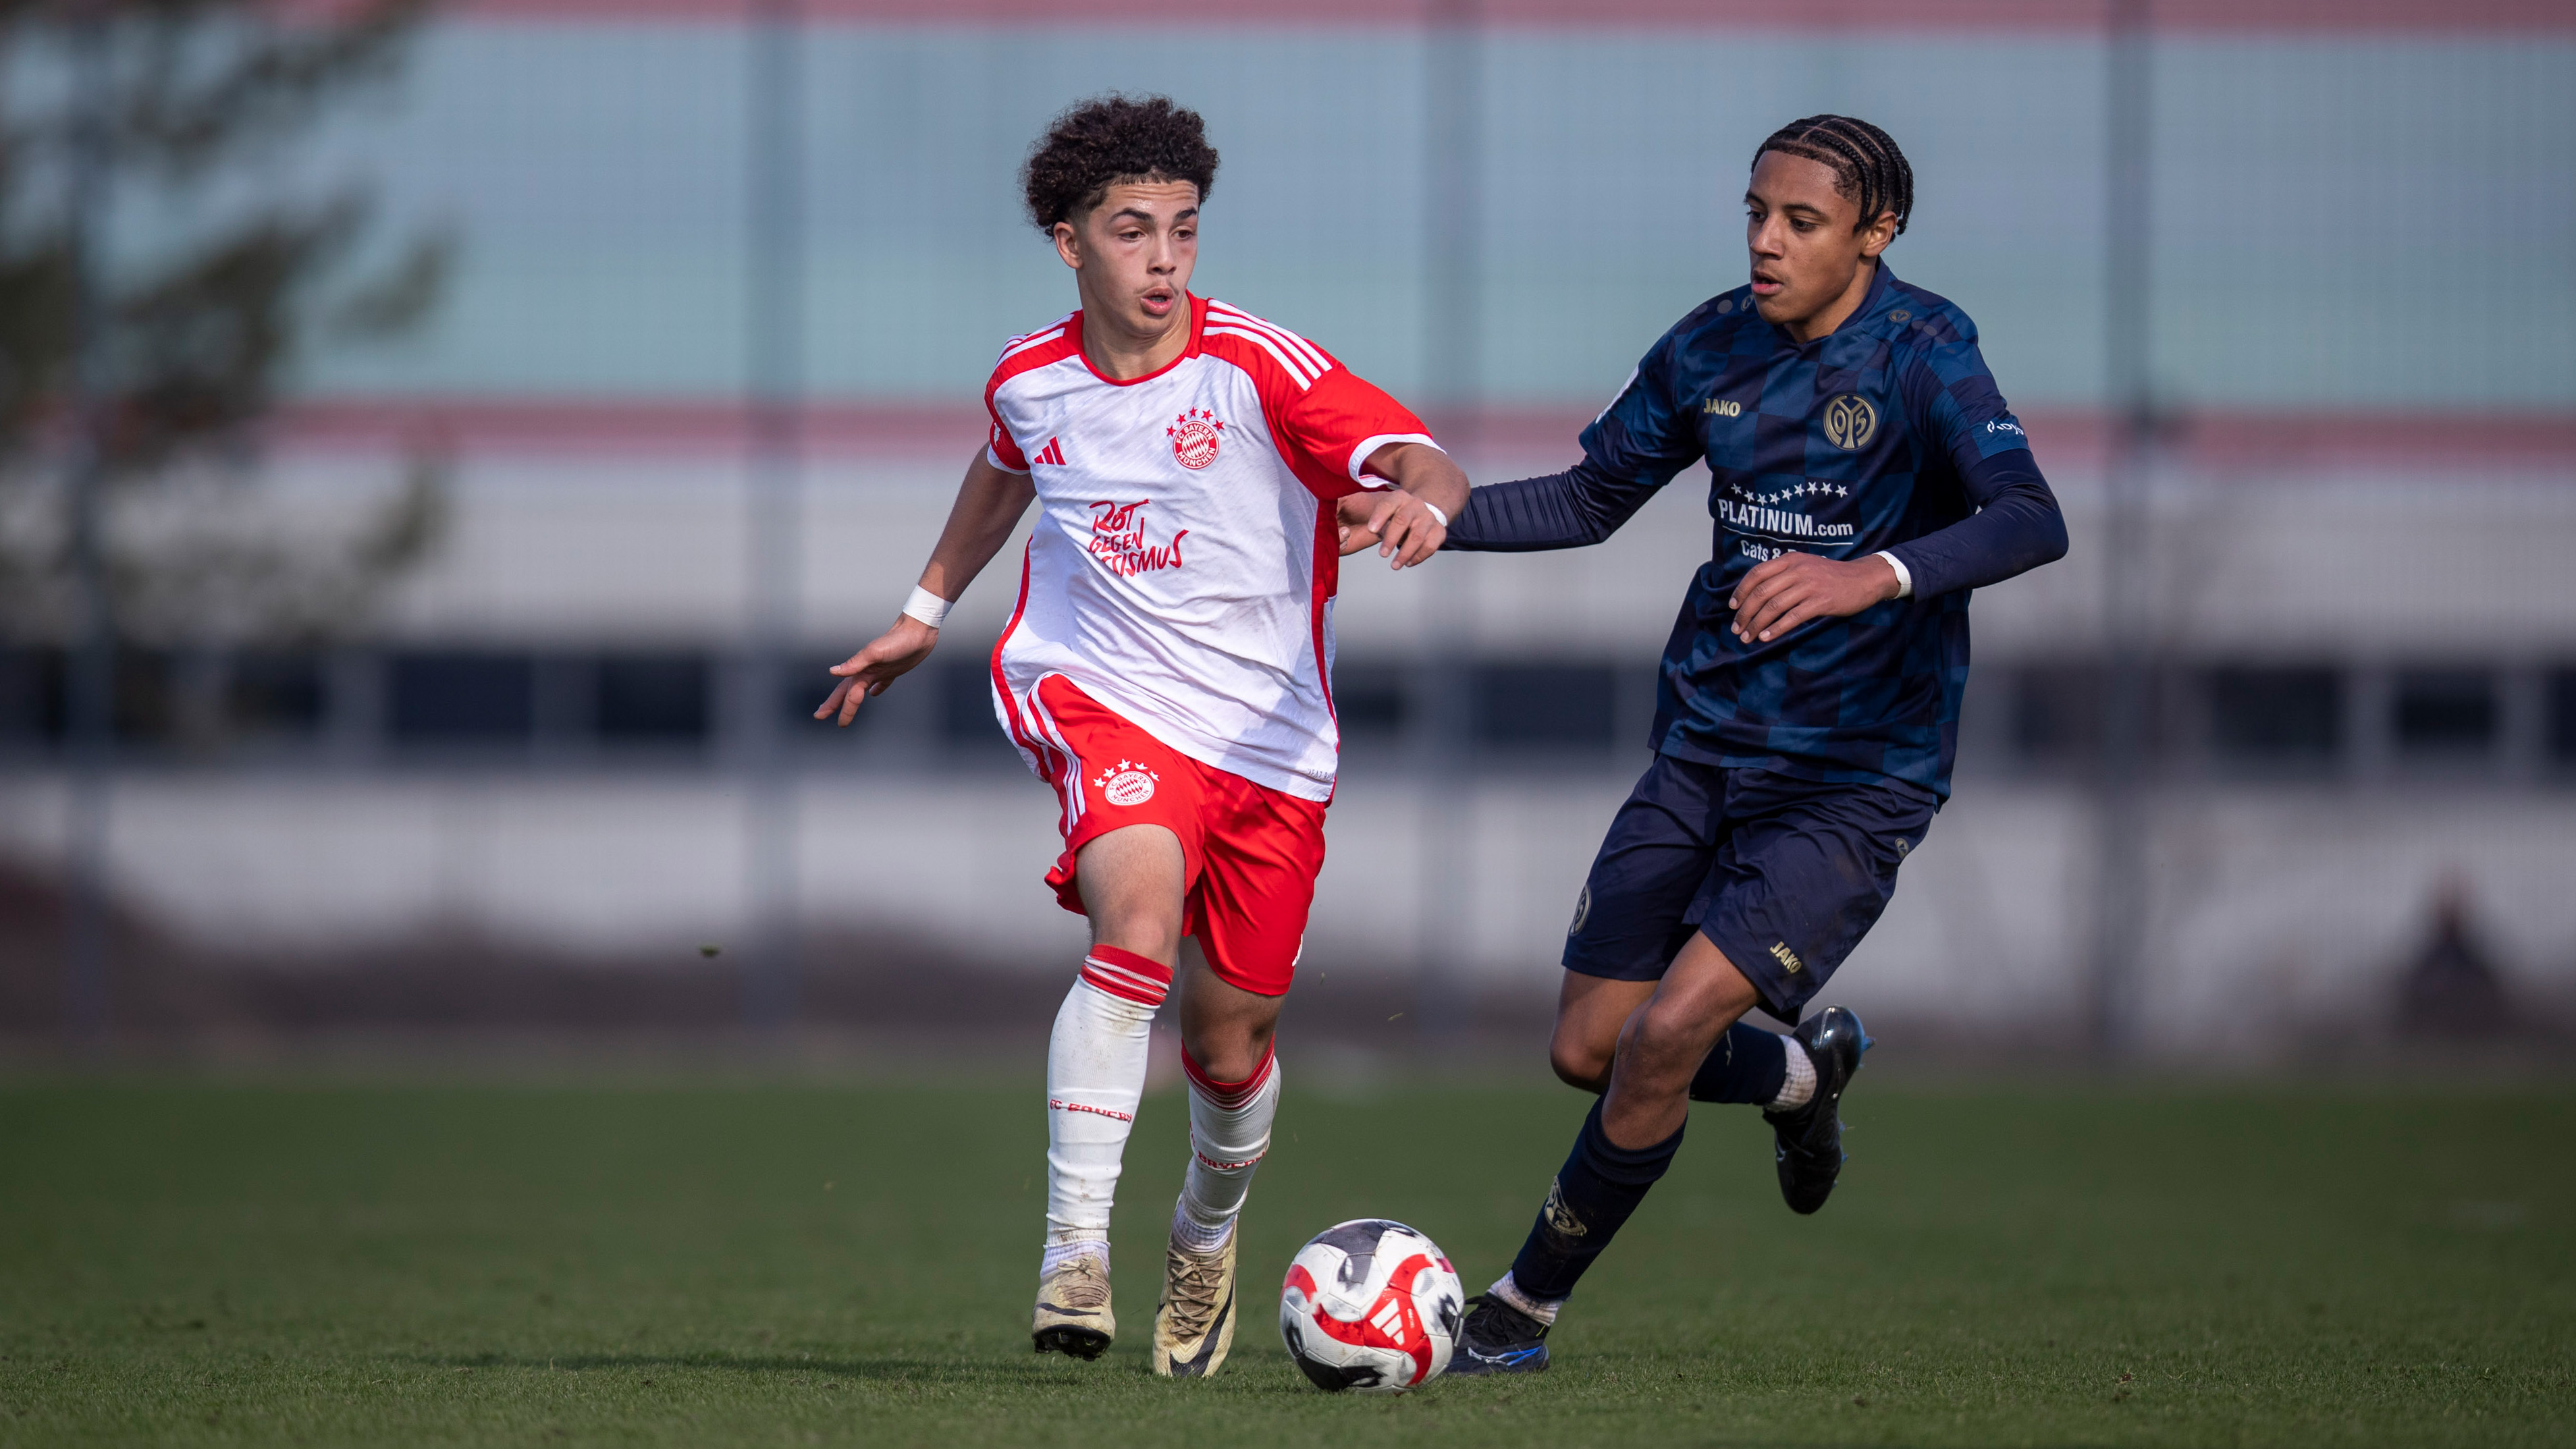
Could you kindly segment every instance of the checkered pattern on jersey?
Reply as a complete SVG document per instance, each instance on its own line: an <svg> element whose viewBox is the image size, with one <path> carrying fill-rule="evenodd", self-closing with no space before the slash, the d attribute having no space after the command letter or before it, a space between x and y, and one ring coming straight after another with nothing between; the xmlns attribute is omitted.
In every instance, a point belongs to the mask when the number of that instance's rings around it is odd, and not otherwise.
<svg viewBox="0 0 2576 1449"><path fill-rule="evenodd" d="M1817 621L1768 643L1739 643L1727 627L1733 586L1762 561L1790 550L1849 560L1901 545L1969 516L1959 473L1978 460L2028 445L1978 352L1974 324L1946 299L1898 280L1883 262L1860 309L1830 336L1801 344L1758 316L1747 287L1710 299L1658 340L1613 404L1582 435L1586 454L1605 472L1655 488L1703 457L1711 470L1712 560L1698 571L1666 648L1654 734L1659 751L1711 764L1762 766L1813 779L1896 780L1946 796L1969 657L1966 592L1885 602L1848 619Z"/></svg>

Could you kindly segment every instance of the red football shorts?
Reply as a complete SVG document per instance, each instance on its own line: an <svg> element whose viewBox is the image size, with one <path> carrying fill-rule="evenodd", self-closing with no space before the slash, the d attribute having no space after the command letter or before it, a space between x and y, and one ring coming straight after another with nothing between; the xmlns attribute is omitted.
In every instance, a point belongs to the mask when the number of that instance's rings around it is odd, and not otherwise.
<svg viewBox="0 0 2576 1449"><path fill-rule="evenodd" d="M1181 755L1087 695L1060 675L1048 675L1033 692L1053 731L1039 757L1060 800L1065 848L1046 878L1064 909L1084 914L1076 877L1078 853L1087 842L1110 831L1137 824L1160 824L1178 837L1184 856L1184 934L1196 937L1213 972L1228 984L1260 995L1283 995L1291 984L1324 854L1324 804L1294 797Z"/></svg>

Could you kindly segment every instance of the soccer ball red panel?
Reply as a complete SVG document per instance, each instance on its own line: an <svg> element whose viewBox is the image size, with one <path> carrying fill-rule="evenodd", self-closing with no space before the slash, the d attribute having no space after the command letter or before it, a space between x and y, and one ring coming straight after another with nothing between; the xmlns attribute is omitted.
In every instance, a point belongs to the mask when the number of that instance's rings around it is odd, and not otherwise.
<svg viewBox="0 0 2576 1449"><path fill-rule="evenodd" d="M1400 1222L1362 1218L1337 1225L1314 1237L1294 1258L1283 1285L1280 1328L1288 1351L1309 1380L1327 1391L1400 1393L1420 1386L1447 1369L1463 1311L1463 1288L1448 1259L1430 1239Z"/></svg>

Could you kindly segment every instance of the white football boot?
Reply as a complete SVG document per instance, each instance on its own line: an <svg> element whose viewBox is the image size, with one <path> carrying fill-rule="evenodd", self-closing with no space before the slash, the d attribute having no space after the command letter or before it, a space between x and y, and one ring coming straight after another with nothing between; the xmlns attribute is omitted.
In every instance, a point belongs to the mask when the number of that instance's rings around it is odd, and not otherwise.
<svg viewBox="0 0 2576 1449"><path fill-rule="evenodd" d="M1164 1284L1155 1319L1151 1356L1152 1372L1166 1377L1203 1377L1215 1374L1229 1352L1236 1323L1236 1235L1230 1235L1222 1247L1206 1252L1191 1252L1176 1242L1168 1246Z"/></svg>
<svg viewBox="0 0 2576 1449"><path fill-rule="evenodd" d="M1115 1336L1115 1322L1111 1307L1111 1286L1104 1262L1096 1256L1084 1255L1073 1258L1042 1278L1034 1311L1033 1338L1037 1353L1059 1352L1084 1360L1096 1359L1109 1348Z"/></svg>

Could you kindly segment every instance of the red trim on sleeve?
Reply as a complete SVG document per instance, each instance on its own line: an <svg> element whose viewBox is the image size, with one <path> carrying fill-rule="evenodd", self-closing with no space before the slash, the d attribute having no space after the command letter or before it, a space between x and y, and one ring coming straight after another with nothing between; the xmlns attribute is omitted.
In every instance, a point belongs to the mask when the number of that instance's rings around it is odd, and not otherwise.
<svg viewBox="0 0 2576 1449"><path fill-rule="evenodd" d="M1209 301L1201 345L1204 352L1237 368L1253 379L1276 450L1301 482L1326 503L1363 489L1349 474L1352 450L1374 436L1430 436L1421 420L1383 391L1355 375L1319 346L1288 330L1220 302Z"/></svg>
<svg viewBox="0 0 2576 1449"><path fill-rule="evenodd" d="M1032 464L1000 418L996 401L997 390L1011 378L1080 353L1080 315L1078 311L1043 329L1011 340L1001 352L984 391L984 402L989 424L988 445L998 465L1012 472L1029 473Z"/></svg>

